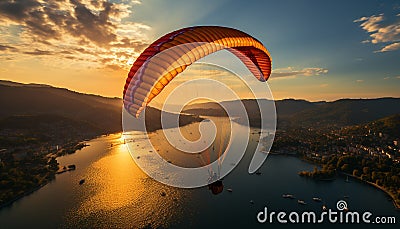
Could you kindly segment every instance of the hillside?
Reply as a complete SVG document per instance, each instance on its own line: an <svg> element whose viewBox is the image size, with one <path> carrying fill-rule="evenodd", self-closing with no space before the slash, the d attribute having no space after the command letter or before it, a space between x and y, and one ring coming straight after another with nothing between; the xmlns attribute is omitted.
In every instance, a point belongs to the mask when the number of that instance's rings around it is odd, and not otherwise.
<svg viewBox="0 0 400 229"><path fill-rule="evenodd" d="M73 120L68 118L53 114L41 114L39 115L18 115L10 116L0 120L0 146L3 148L14 148L24 146L38 146L50 142L54 145L64 145L66 142L81 141L88 138L91 138L103 132L87 122Z"/></svg>
<svg viewBox="0 0 400 229"><path fill-rule="evenodd" d="M389 137L396 139L396 140L400 138L400 114L396 114L391 116L379 119L362 125L356 125L348 127L344 130L345 132L350 133L357 133L363 135L371 134L372 133L378 135L378 133L382 133L384 136Z"/></svg>
<svg viewBox="0 0 400 229"><path fill-rule="evenodd" d="M22 125L27 125L23 128L31 127L37 122L44 125L39 125L34 126L37 131L47 131L59 125L66 125L73 133L77 130L95 134L97 135L122 131L122 114L122 100L119 98L108 98L96 95L85 94L72 91L62 88L56 88L48 85L32 84L24 84L8 81L0 81L0 121L1 125L6 125L10 128L18 129ZM161 114L161 110L149 107L146 110L146 126L149 131L153 131L161 128L161 122L159 121ZM179 124L183 125L201 120L190 115L181 115ZM47 126L46 124L46 117L49 118Z"/></svg>
<svg viewBox="0 0 400 229"><path fill-rule="evenodd" d="M77 121L88 123L103 133L110 132L116 132L121 130L121 99L115 98L107 98L99 96L83 94L60 88L56 88L45 85L22 85L15 83L14 85L9 83L5 84L0 84L0 105L2 109L0 111L0 120L10 116L31 115L56 115Z"/></svg>
<svg viewBox="0 0 400 229"><path fill-rule="evenodd" d="M343 126L352 125L370 122L377 119L400 113L400 98L381 98L377 99L343 99L331 102L312 102L301 100L288 99L275 101L276 111L279 125L301 126L324 125ZM190 105L185 108L184 112L194 114L201 115L220 116L224 113L219 106L212 102L207 103ZM248 114L250 114L250 120L253 126L257 126L259 121L259 115L258 106L255 100L242 100ZM221 104L238 103L241 101L226 101ZM259 100L262 106L269 102L268 100Z"/></svg>
<svg viewBox="0 0 400 229"><path fill-rule="evenodd" d="M292 118L292 122L293 122L311 125L319 124L324 125L336 125L340 126L361 124L366 123L385 117L400 113L400 98L379 98L377 99L343 99L331 102L324 103L313 108L304 110L295 114Z"/></svg>
<svg viewBox="0 0 400 229"><path fill-rule="evenodd" d="M88 130L100 133L107 133L118 132L122 130L121 121L122 100L118 98L108 98L100 96L80 93L61 88L57 88L46 85L34 84L24 84L7 81L0 81L0 120L14 116L22 116L53 115L75 121L75 125L87 126ZM346 126L365 123L392 115L400 114L400 98L380 98L378 99L343 99L331 102L311 102L303 100L288 99L275 101L278 120L279 125L306 125L323 125ZM187 105L184 109L184 113L196 115L227 116L221 106L213 102ZM259 126L260 116L256 100L242 100L250 119L252 126ZM154 108L148 108L146 114L148 129L153 131L160 128L159 118L162 112ZM182 125L200 120L193 116L181 116L180 120ZM241 101L226 101L221 104L236 108ZM259 100L261 106L270 105L271 101L267 100Z"/></svg>

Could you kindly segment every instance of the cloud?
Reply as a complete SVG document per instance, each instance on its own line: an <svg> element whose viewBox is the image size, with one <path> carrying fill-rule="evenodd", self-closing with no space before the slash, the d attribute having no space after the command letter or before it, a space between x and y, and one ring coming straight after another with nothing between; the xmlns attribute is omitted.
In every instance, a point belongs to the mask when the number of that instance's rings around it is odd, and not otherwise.
<svg viewBox="0 0 400 229"><path fill-rule="evenodd" d="M392 51L400 49L400 42L395 42L397 43L394 43L387 45L377 52L383 52Z"/></svg>
<svg viewBox="0 0 400 229"><path fill-rule="evenodd" d="M288 68L276 69L274 70L271 75L271 79L280 78L295 78L299 76L306 76L304 77L315 76L324 75L328 73L328 69L322 68L304 68L300 70L295 70L295 69L291 67L286 67Z"/></svg>
<svg viewBox="0 0 400 229"><path fill-rule="evenodd" d="M368 32L371 33L379 30L380 28L379 22L383 21L384 19L383 14L381 14L377 16L375 15L373 15L369 17L363 17L353 21L354 22L356 23L361 22L361 27Z"/></svg>
<svg viewBox="0 0 400 229"><path fill-rule="evenodd" d="M24 54L37 55L53 55L54 53L54 52L46 50L35 49L34 51L29 51L23 52Z"/></svg>
<svg viewBox="0 0 400 229"><path fill-rule="evenodd" d="M0 43L0 51L16 51L18 50L14 47L6 45L1 45Z"/></svg>
<svg viewBox="0 0 400 229"><path fill-rule="evenodd" d="M32 1L26 0L28 1L2 1L0 4L0 12L6 16L14 20L22 20L22 19L27 17L29 12L29 9L34 8L40 6L40 3L36 1Z"/></svg>
<svg viewBox="0 0 400 229"><path fill-rule="evenodd" d="M321 88L325 88L329 86L329 84L323 84L319 85Z"/></svg>
<svg viewBox="0 0 400 229"><path fill-rule="evenodd" d="M369 17L362 17L353 21L353 22L357 23L355 22L363 22L369 19L367 18Z"/></svg>
<svg viewBox="0 0 400 229"><path fill-rule="evenodd" d="M391 78L390 77L385 77L382 79L386 80Z"/></svg>
<svg viewBox="0 0 400 229"><path fill-rule="evenodd" d="M400 76L395 77L398 79L400 79Z"/></svg>
<svg viewBox="0 0 400 229"><path fill-rule="evenodd" d="M365 81L363 80L356 80L357 83L361 83Z"/></svg>
<svg viewBox="0 0 400 229"><path fill-rule="evenodd" d="M394 20L393 22L389 22L384 23L385 19L384 14L377 15L373 15L369 17L362 17L353 21L356 23L361 23L360 27L368 33L371 39L362 41L361 43L371 43L376 44L381 43L385 43L385 46L379 50L374 52L383 52L392 51L400 49L400 44L398 43L400 40L400 20ZM398 16L400 15L395 15Z"/></svg>
<svg viewBox="0 0 400 229"><path fill-rule="evenodd" d="M58 58L72 60L84 59L91 62L101 64L108 60L105 64L113 66L128 67L126 63L129 58L136 58L139 54L149 43L145 33L152 28L146 25L129 20L132 12L133 5L141 3L137 1L132 2L126 1L115 3L103 0L99 1L79 0L51 0L47 1L35 0L14 1L10 0L1 0L0 5L0 29L1 33L0 42L0 50L13 51L10 47L14 47L14 51L18 50L18 54L37 56L50 56L54 59Z"/></svg>

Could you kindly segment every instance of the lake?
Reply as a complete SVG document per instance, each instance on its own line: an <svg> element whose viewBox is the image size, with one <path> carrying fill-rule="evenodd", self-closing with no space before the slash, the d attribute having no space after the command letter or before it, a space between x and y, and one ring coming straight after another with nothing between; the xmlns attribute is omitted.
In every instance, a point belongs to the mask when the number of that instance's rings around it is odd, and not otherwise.
<svg viewBox="0 0 400 229"><path fill-rule="evenodd" d="M78 227L89 228L132 228L155 227L188 228L254 227L261 228L272 227L267 223L261 224L256 221L257 213L267 207L269 211L295 211L300 212L310 210L320 213L324 204L329 208L336 210L336 202L345 198L351 211L370 211L376 216L397 216L396 220L400 221L400 214L394 207L389 197L383 192L375 188L350 178L350 182L346 182L345 178L338 178L333 181L316 181L300 177L297 173L303 170L312 170L314 166L295 157L280 155L270 155L260 170L260 175L246 173L252 154L247 152L235 170L223 179L224 191L214 196L207 187L192 189L182 189L170 187L157 182L147 176L137 167L124 144L120 133L99 138L86 142L90 145L72 154L57 158L60 165L76 164L76 170L57 175L55 180L39 190L0 210L0 224L2 228L74 228ZM284 199L281 195L291 193L297 198L306 201L306 205L299 205L296 199ZM365 228L365 225L325 224L330 227ZM313 202L312 197L322 197L322 202ZM274 224L272 228L294 226ZM383 225L384 228L397 228L397 225ZM309 228L309 224L300 224L295 226ZM85 179L85 184L79 185L80 179ZM232 193L226 190L232 188Z"/></svg>

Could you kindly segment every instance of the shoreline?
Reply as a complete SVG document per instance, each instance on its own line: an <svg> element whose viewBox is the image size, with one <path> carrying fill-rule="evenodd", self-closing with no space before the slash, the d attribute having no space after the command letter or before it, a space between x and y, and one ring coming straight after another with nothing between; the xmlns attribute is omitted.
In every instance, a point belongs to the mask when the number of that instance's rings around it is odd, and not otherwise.
<svg viewBox="0 0 400 229"><path fill-rule="evenodd" d="M341 174L352 177L352 178L357 179L357 180L367 184L371 185L380 190L384 192L390 197L392 201L394 206L395 206L396 210L400 211L400 204L399 204L395 201L395 197L388 191L382 187L374 183L367 181L363 180L360 178L351 174L346 173L342 172L341 173Z"/></svg>
<svg viewBox="0 0 400 229"><path fill-rule="evenodd" d="M56 179L56 175L64 173L65 172L59 173L58 174L59 169L53 173L54 177L51 179L47 181L20 194L16 196L10 200L0 205L0 210L6 207L10 207L14 204L13 203L37 191L42 188ZM75 149L73 153L68 153L66 152L60 155L58 152L55 153L51 156L55 156L56 159L60 157L77 153L75 152L89 145L84 144L86 143L84 142L88 142L100 137L110 135L108 134L103 134L101 135L97 135L90 139L86 139L79 141L78 141L77 145L79 144L83 144L83 147L79 148L80 149ZM110 133L113 134L117 134L115 133ZM66 170L69 171L71 170Z"/></svg>
<svg viewBox="0 0 400 229"><path fill-rule="evenodd" d="M38 190L50 183L56 179L56 175L58 175L57 170L54 174L54 178L43 183L31 189L30 189L23 193L4 203L0 205L0 210L6 207L11 207L13 203L23 198L24 197L28 196ZM372 186L382 191L388 196L390 197L395 208L395 210L400 211L400 204L395 201L395 197L387 190L380 186L374 183L367 181L363 180L359 177L355 176L354 175L342 172L339 172L336 176L344 175L349 176L361 182ZM322 166L321 165L313 161L308 160L305 158L301 157L294 153L270 153L271 155L276 156L295 157L303 161L313 165L320 166ZM109 133L111 134L107 134L99 135L87 140L82 140L77 144L91 141L98 138L112 134L118 134L116 133ZM68 154L59 155L55 154L56 158L57 158L68 155ZM76 153L76 149L72 154Z"/></svg>
<svg viewBox="0 0 400 229"><path fill-rule="evenodd" d="M367 181L361 179L361 178L351 175L353 174L349 174L342 172L338 172L340 173L335 176L337 176L340 174L346 175L358 180L364 183L372 186L382 191L391 198L392 202L394 206L397 211L400 211L400 204L399 204L395 201L395 197L387 190L380 186L379 186L374 183ZM293 156L298 158L301 160L314 165L321 166L321 165L317 163L306 159L295 154L289 154L285 153L287 154L274 154L276 155Z"/></svg>
<svg viewBox="0 0 400 229"><path fill-rule="evenodd" d="M33 193L37 191L51 182L55 179L55 178L53 179L48 181L40 185L29 190L28 191L21 194L6 202L0 205L0 210L6 207L11 207L14 203L15 202L23 198L24 197L28 196Z"/></svg>
<svg viewBox="0 0 400 229"><path fill-rule="evenodd" d="M340 174L349 176L355 179L364 183L372 186L382 191L391 198L392 202L394 206L397 211L400 211L400 203L398 203L395 201L395 197L387 190L380 186L374 183L367 181L363 180L360 178L351 174L346 173L342 172L338 172L340 173L335 176L341 175ZM270 153L271 155L282 156L290 156L295 157L301 160L310 164L315 165L320 167L321 165L313 161L308 160L302 157L299 157L297 154L293 153ZM333 178L335 179L331 179L328 181L334 180L337 178Z"/></svg>

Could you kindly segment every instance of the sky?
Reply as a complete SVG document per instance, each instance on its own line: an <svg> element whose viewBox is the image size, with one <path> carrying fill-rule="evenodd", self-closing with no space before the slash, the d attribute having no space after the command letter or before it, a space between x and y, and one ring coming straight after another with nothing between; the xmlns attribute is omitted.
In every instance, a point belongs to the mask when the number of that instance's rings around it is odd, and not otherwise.
<svg viewBox="0 0 400 229"><path fill-rule="evenodd" d="M76 91L114 97L122 97L123 88L130 66L145 48L162 35L184 27L199 25L216 25L236 28L249 34L261 41L270 52L273 62L273 72L268 82L275 99L293 98L314 101L324 100L329 101L344 98L400 97L400 1L288 1L284 0L268 1L215 0L191 1L164 0L118 1L63 0L59 1L25 0L16 1L2 0L0 4L0 79L26 83L38 83L67 88ZM218 55L208 59L228 68L238 61L231 56L225 55ZM239 75L248 73L238 70Z"/></svg>

